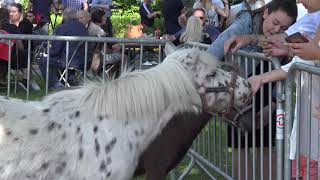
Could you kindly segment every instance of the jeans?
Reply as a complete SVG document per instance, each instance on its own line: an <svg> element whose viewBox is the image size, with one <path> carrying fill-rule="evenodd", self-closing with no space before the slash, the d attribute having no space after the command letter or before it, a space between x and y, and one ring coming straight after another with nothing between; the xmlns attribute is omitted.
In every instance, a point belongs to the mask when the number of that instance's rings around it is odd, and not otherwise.
<svg viewBox="0 0 320 180"><path fill-rule="evenodd" d="M49 75L48 79L49 83L48 81L48 86L49 88L54 86L55 84L59 83L58 72L58 67L57 65L49 64L49 70L48 75ZM47 60L46 58L42 58L40 63L39 64L39 68L41 72L42 76L44 79L45 81L46 79L46 74Z"/></svg>
<svg viewBox="0 0 320 180"><path fill-rule="evenodd" d="M217 38L210 46L207 51L214 56L218 58L218 60L222 60L224 56L224 45L225 41L226 41L233 36L244 35L252 34L252 18L249 12L243 12L242 14L237 17L229 27L220 34Z"/></svg>

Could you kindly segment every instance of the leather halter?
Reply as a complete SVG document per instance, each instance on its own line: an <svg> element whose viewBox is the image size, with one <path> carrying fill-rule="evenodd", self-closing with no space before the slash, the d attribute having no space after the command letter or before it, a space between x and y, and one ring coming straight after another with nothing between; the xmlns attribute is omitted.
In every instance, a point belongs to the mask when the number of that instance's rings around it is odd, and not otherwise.
<svg viewBox="0 0 320 180"><path fill-rule="evenodd" d="M221 92L228 92L231 96L230 102L228 106L228 109L224 112L222 113L227 113L233 108L235 108L238 112L238 110L234 105L235 94L234 93L236 83L237 75L235 72L231 72L231 81L229 85L228 86L224 86L209 88L204 87L203 85L199 87L203 87L205 88L205 92L204 93L200 93L200 97L202 102L203 112L206 112L212 114L212 112L209 112L208 107L208 102L206 97L206 93L210 93L212 92L216 93Z"/></svg>
<svg viewBox="0 0 320 180"><path fill-rule="evenodd" d="M203 86L199 86L205 88L205 92L204 93L200 93L200 97L202 102L203 112L210 113L208 114L213 114L215 113L209 112L208 106L208 102L206 97L206 93L211 93L211 92L215 93L222 92L228 92L231 96L230 102L227 110L221 113L217 113L223 116L225 121L226 121L237 127L239 127L239 123L238 118L241 114L242 115L247 112L252 108L252 104L245 107L246 108L241 109L237 108L234 104L235 98L235 90L237 75L235 72L231 72L231 81L229 85L227 86L223 86L211 88L207 88ZM233 111L235 111L235 115L234 116L229 118L227 116Z"/></svg>

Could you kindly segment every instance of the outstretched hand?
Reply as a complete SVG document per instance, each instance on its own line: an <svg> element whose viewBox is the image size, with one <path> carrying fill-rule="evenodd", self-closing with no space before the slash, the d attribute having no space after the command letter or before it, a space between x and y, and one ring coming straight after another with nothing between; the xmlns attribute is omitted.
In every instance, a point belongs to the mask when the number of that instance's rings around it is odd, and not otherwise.
<svg viewBox="0 0 320 180"><path fill-rule="evenodd" d="M248 79L248 80L251 86L252 96L254 96L260 88L262 85L262 80L260 76L258 75L254 76L253 76L249 78Z"/></svg>
<svg viewBox="0 0 320 180"><path fill-rule="evenodd" d="M224 43L224 51L225 55L230 52L233 53L235 52L242 47L246 46L247 45L251 42L251 38L248 36L235 36L231 38Z"/></svg>
<svg viewBox="0 0 320 180"><path fill-rule="evenodd" d="M304 36L310 41L306 43L285 43L290 49L294 55L299 57L305 60L319 60L320 58L320 48L316 42L308 36L304 34Z"/></svg>

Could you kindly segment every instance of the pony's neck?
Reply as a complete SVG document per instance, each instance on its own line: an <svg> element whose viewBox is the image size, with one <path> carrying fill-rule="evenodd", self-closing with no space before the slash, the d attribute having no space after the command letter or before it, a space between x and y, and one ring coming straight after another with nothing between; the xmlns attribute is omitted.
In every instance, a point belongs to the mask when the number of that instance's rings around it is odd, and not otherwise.
<svg viewBox="0 0 320 180"><path fill-rule="evenodd" d="M89 86L88 92L83 100L83 104L93 109L95 113L102 115L107 115L116 120L128 121L129 120L158 120L168 107L175 107L176 111L190 111L194 110L194 107L201 107L201 101L190 76L179 62L172 60L173 61L165 62L151 69L143 71L139 71L125 74L118 79L105 83L105 85L97 85Z"/></svg>

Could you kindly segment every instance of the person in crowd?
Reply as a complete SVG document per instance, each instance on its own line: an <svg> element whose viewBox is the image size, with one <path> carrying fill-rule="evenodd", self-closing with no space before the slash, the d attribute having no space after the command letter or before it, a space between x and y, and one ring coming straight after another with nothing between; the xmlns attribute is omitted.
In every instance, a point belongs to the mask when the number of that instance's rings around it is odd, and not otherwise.
<svg viewBox="0 0 320 180"><path fill-rule="evenodd" d="M20 34L20 31L16 25L10 24L9 19L9 12L7 8L0 8L0 30L4 31L10 34ZM23 48L23 44L21 40L16 40L13 45L11 53L11 66L13 69L22 68L27 68L27 61L21 60L22 61L18 61L18 59L17 55L21 53L18 52L22 52ZM1 72L0 70L1 77L1 81L4 81L7 74L8 67L8 63L6 59L1 59L0 62Z"/></svg>
<svg viewBox="0 0 320 180"><path fill-rule="evenodd" d="M252 35L250 34L259 35L263 35L278 34L284 32L295 20L297 16L297 8L296 4L290 2L285 0L278 1L274 0L265 6L261 8L254 11L255 12L245 10L241 11L231 25L219 35L215 41L211 44L207 51L214 56L221 60L223 59L224 55L224 45L227 40L234 36L245 35ZM251 45L256 45L253 41Z"/></svg>
<svg viewBox="0 0 320 180"><path fill-rule="evenodd" d="M28 21L24 16L23 7L20 3L14 3L9 5L9 17L10 23L18 27L20 34L32 34L33 26L34 25ZM23 48L20 52L18 58L20 61L24 61L27 62L28 46L28 41L22 41L23 43ZM23 74L23 78L20 84L25 90L27 86L28 73L28 69L26 68L22 68ZM31 82L31 89L36 91L40 90L40 88L36 82L33 79L29 82Z"/></svg>
<svg viewBox="0 0 320 180"><path fill-rule="evenodd" d="M49 57L50 55L49 73L48 71L49 77L48 76L49 81L48 84L49 88L56 89L62 88L64 87L60 81L59 83L59 78L58 73L59 69L63 70L66 66L66 58L68 58L70 62L69 67L73 67L82 71L84 67L84 47L82 42L69 42L69 57L66 57L66 42L60 41L53 41L50 47L50 52ZM59 25L55 30L54 35L69 36L88 36L88 32L86 28L83 24L79 22L76 14L76 10L67 8L63 12L64 15L63 24ZM43 58L39 65L42 76L46 79L46 74L47 58ZM69 82L74 80L72 79L68 79ZM69 78L73 77L70 73Z"/></svg>
<svg viewBox="0 0 320 180"><path fill-rule="evenodd" d="M220 29L220 25L218 15L220 15L222 19L223 18L227 18L229 15L229 4L227 0L224 0L223 3L222 7L218 4L213 3L211 0L197 0L194 4L193 8L204 8L206 11L206 16L207 22L206 20L206 25L210 25L215 27L218 29Z"/></svg>
<svg viewBox="0 0 320 180"><path fill-rule="evenodd" d="M165 34L173 35L178 32L181 28L178 21L178 17L183 13L185 9L183 4L181 0L163 0L163 12L165 27Z"/></svg>
<svg viewBox="0 0 320 180"><path fill-rule="evenodd" d="M195 16L191 16L188 20L187 25L185 31L181 34L180 39L179 39L181 43L194 42L206 43L206 41L207 41L211 42L208 34L203 33L203 22L199 17Z"/></svg>
<svg viewBox="0 0 320 180"><path fill-rule="evenodd" d="M80 11L82 9L87 11L88 9L88 5L87 0L62 0L62 8L64 9L68 8L70 9L74 9L76 11Z"/></svg>
<svg viewBox="0 0 320 180"><path fill-rule="evenodd" d="M205 14L205 10L202 8L192 9L192 15L197 17L200 18L201 22L202 30L204 34L208 34L208 37L205 42L211 44L209 43L213 41L217 38L219 31L213 26L209 26L205 25L206 19ZM186 29L187 28L182 28L182 29L173 35L165 35L164 38L170 41L176 43L174 44L178 44L181 42L177 42L179 39L181 35ZM189 18L188 16L187 18Z"/></svg>
<svg viewBox="0 0 320 180"><path fill-rule="evenodd" d="M108 58L106 63L113 62L117 62L121 61L122 56L121 55L120 51L121 49L121 45L117 43L118 44L107 44L107 48L106 51L108 55ZM108 23L106 15L105 17L105 12L101 9L95 9L91 14L91 21L97 25L101 27L105 26L106 24L107 23ZM107 37L113 37L109 34L106 34ZM103 46L100 46L100 50L102 47Z"/></svg>
<svg viewBox="0 0 320 180"><path fill-rule="evenodd" d="M154 23L154 19L162 14L160 13L162 12L158 11L154 12L151 7L150 2L151 4L151 0L145 0L140 4L139 11L141 19L141 24L144 26L153 28Z"/></svg>
<svg viewBox="0 0 320 180"><path fill-rule="evenodd" d="M77 16L79 20L87 29L90 36L105 37L106 35L105 31L99 26L92 22L91 17L89 12L82 10L77 12ZM98 21L96 20L95 20L96 22Z"/></svg>
<svg viewBox="0 0 320 180"><path fill-rule="evenodd" d="M254 15L252 20L250 13L247 11L243 11L224 33L223 31L219 36L216 41L212 43L208 50L210 52L221 59L228 52L230 52L228 48L232 49L232 52L241 47L246 50L251 51L261 51L261 44L257 43L256 38L259 34L263 37L275 34L283 33L295 20L297 16L297 8L296 3L284 0L285 1L272 1L265 7L259 10L257 10L259 14ZM268 147L269 138L268 123L263 125L263 129L257 128L255 134L257 135L255 143L256 147L260 147L262 142L264 147ZM256 109L263 109L263 116L268 115L268 100L269 98L267 94L261 95L257 93L256 100ZM273 97L271 105L272 118L275 118L275 100ZM272 145L274 145L275 125L275 121L272 121L272 131L271 135L272 139ZM237 40L240 39L245 39L245 37L253 37L252 41L248 40L247 42L240 45ZM236 166L235 171L240 170L240 178L244 178L244 169ZM249 147L253 147L252 137L252 133L248 133L249 142L248 143ZM241 33L245 32L250 34L231 37L232 32ZM251 20L251 22L243 21L239 18L244 15ZM260 141L260 131L264 131L263 142ZM244 148L245 140L242 136L241 139L241 148ZM247 118L246 114L242 117L238 117L244 119L249 122L252 118ZM241 157L244 157L245 149L240 149ZM268 177L268 169L266 168L264 172L264 177ZM267 117L263 117L263 122L268 122L269 116ZM264 62L264 71L268 70L267 64ZM252 74L252 68L248 68L248 75ZM260 99L263 98L263 107L260 107ZM269 91L267 85L263 87L265 92ZM268 151L264 151L263 157L268 156ZM252 62L248 61L248 67L252 67ZM260 73L260 68L256 68L256 73ZM255 118L259 120L259 114L258 112ZM268 167L268 163L265 163L264 167ZM238 164L236 157L234 163ZM250 25L252 27L246 27L246 25ZM223 52L218 52L220 48ZM248 114L252 116L250 112L250 110ZM230 138L228 142L232 142ZM275 172L274 168L271 172ZM242 23L249 23L245 25ZM223 53L225 48L225 54ZM231 130L227 131L231 133ZM272 178L275 174L273 173ZM237 136L235 136L236 140Z"/></svg>
<svg viewBox="0 0 320 180"><path fill-rule="evenodd" d="M34 25L36 25L35 19L35 15L34 15L33 11L27 11L26 14L26 19L31 23Z"/></svg>
<svg viewBox="0 0 320 180"><path fill-rule="evenodd" d="M102 8L104 10L106 18L106 25L105 25L102 27L109 36L113 36L113 28L111 20L112 10L111 12L112 6L112 0L92 0L91 4L91 8L93 9Z"/></svg>
<svg viewBox="0 0 320 180"><path fill-rule="evenodd" d="M33 14L35 17L34 23L37 24L41 21L45 21L49 22L50 11L52 4L52 0L29 0L28 7L28 12L33 12Z"/></svg>
<svg viewBox="0 0 320 180"><path fill-rule="evenodd" d="M192 16L193 12L193 8L185 8L185 9L178 18L179 25L180 25L182 29L186 27L188 20L188 18Z"/></svg>
<svg viewBox="0 0 320 180"><path fill-rule="evenodd" d="M254 41L256 43L261 45L266 56L294 56L291 62L276 70L256 76L251 77L249 80L252 86L253 95L255 94L261 86L267 83L286 79L288 70L293 63L298 62L313 65L315 65L314 61L310 61L309 59L317 60L320 59L319 52L319 46L320 32L319 28L320 20L319 22L320 14L319 10L320 8L320 3L315 0L308 1L304 0L298 0L297 2L303 4L308 10L310 12L300 19L294 24L284 33L276 35L270 35L266 37L260 36L241 38L243 37L237 37L225 44L225 52L234 51L250 41ZM291 138L290 137L291 143L290 158L293 159L296 157L300 158L300 174L304 180L306 177L306 173L307 169L306 164L306 155L308 155L306 148L309 146L303 143L307 137L306 132L307 130L306 125L307 121L311 121L311 127L319 127L316 123L320 123L318 117L312 117L312 119L307 119L307 113L316 109L320 101L317 97L312 97L312 110L304 109L308 105L303 105L308 97L302 97L301 100L302 106L300 117L300 135L301 133L300 155L296 155L295 149L296 147L296 122L295 120ZM307 36L315 38L314 39L308 38L309 43L285 43L285 38L290 35L297 32L305 33ZM318 163L316 160L315 152L311 150L310 161L310 179L318 179L317 170ZM305 74L302 74L302 80L306 82L301 86L301 95L309 95L307 84L311 82L306 78ZM320 137L316 135L311 135L311 149L316 150L320 146L316 143L320 141L314 138ZM319 79L318 77L313 77L312 80L314 86L312 90L313 94L317 93L320 88L318 85ZM296 174L295 169L295 160L293 163L293 173L292 171L293 178ZM311 128L311 134L318 132L318 129ZM233 42L235 42L234 48L230 47Z"/></svg>
<svg viewBox="0 0 320 180"><path fill-rule="evenodd" d="M236 42L236 46L233 51L241 47L249 41L254 41L261 45L264 49L264 53L268 56L294 56L291 62L285 65L280 68L267 73L251 77L249 81L251 85L253 94L257 92L260 87L267 83L286 79L288 71L292 64L298 62L311 65L317 65L316 61L310 61L312 60L320 60L319 51L320 29L319 30L320 6L319 1L313 0L308 1L306 0L298 0L297 2L303 4L308 10L310 12L300 19L284 33L278 35L268 36L267 38L259 36L247 38L234 38L233 43ZM289 157L292 159L296 158L300 158L300 178L306 179L307 171L307 155L310 159L310 179L316 180L318 177L317 171L318 169L317 154L319 138L317 134L319 125L319 120L317 116L314 116L308 119L308 115L310 111L317 111L317 106L318 108L320 100L317 95L311 98L312 109L305 108L308 107L306 100L308 99L309 91L308 84L311 83L306 75L303 73L301 78L303 82L301 89L301 97L300 124L300 137L296 135L297 123L295 119L294 123L291 138L290 137L291 145ZM284 43L286 39L284 38L296 32L306 33L307 43ZM313 85L312 94L319 92L319 77L312 77L311 81ZM311 134L311 154L308 153L309 144L305 144L309 133ZM300 138L300 154L296 155L296 138ZM296 162L293 160L292 167L292 176L296 177ZM226 52L232 49L229 45L233 42L231 40L225 47ZM311 129L309 131L306 127L309 120Z"/></svg>

